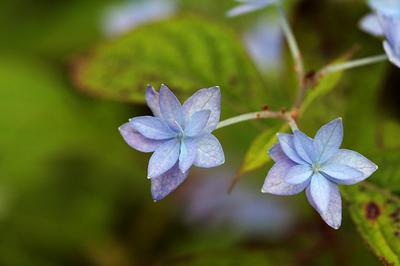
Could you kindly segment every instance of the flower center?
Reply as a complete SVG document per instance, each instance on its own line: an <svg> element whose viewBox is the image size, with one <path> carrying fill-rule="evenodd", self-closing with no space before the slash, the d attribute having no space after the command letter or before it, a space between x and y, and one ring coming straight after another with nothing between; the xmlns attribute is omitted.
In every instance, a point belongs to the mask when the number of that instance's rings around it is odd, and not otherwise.
<svg viewBox="0 0 400 266"><path fill-rule="evenodd" d="M314 173L318 173L321 169L321 165L318 163L314 163L312 166L312 170Z"/></svg>

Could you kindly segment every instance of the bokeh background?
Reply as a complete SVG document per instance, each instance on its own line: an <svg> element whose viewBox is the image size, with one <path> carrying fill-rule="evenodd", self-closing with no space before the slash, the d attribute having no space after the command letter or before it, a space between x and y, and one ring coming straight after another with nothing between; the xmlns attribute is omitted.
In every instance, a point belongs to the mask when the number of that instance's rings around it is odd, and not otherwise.
<svg viewBox="0 0 400 266"><path fill-rule="evenodd" d="M274 134L280 125L273 121L259 121L236 125L216 132L224 148L227 163L216 169L193 169L188 179L177 191L158 203L152 201L146 174L148 155L137 152L124 143L116 128L132 117L151 113L144 103L145 84L152 83L156 88L163 82L170 86L183 100L199 88L221 85L223 118L244 112L259 110L266 104L272 109L289 108L296 95L296 81L290 56L278 24L275 9L269 9L230 19L225 16L226 11L238 4L231 0L76 0L60 1L38 0L1 0L0 8L0 265L11 266L88 265L98 266L197 265L379 265L393 262L400 253L399 210L400 175L398 150L400 146L399 101L400 70L385 62L348 71L324 87L326 94L316 98L299 120L300 127L311 135L323 124L341 115L345 120L345 147L358 150L379 164L380 169L371 179L371 185L380 190L371 196L368 189L361 187L347 193L342 229L336 231L329 228L308 204L303 194L287 198L261 194L260 190L271 161L254 171L243 174L232 193L226 193L231 181L237 174L247 150L255 138L261 134ZM299 0L287 2L285 7L304 56L308 71L316 70L350 52L355 58L382 53L381 41L359 31L358 22L370 10L362 0ZM365 223L363 206L373 198L377 200L379 208L372 213L379 218ZM357 200L350 197L364 191ZM258 156L267 156L266 150Z"/></svg>

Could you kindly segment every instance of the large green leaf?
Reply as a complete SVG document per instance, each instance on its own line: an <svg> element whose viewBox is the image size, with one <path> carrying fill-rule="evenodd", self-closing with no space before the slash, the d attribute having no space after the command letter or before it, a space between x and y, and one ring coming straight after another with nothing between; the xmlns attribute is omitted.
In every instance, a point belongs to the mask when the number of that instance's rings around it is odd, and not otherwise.
<svg viewBox="0 0 400 266"><path fill-rule="evenodd" d="M378 171L371 177L371 181L393 192L400 192L400 167L399 163L400 159L400 150L396 149L392 150L383 150L371 156L371 159L380 167Z"/></svg>
<svg viewBox="0 0 400 266"><path fill-rule="evenodd" d="M259 108L266 98L262 80L252 62L243 48L239 39L228 29L208 21L197 18L179 18L146 25L112 41L100 45L91 52L88 56L77 61L74 68L74 77L77 85L83 90L91 94L117 100L133 102L144 102L143 92L146 84L151 83L155 85L166 83L179 94L188 95L199 88L220 85L224 96L224 107L231 107L235 110L246 105L245 111L251 106ZM246 101L242 100L245 95Z"/></svg>
<svg viewBox="0 0 400 266"><path fill-rule="evenodd" d="M375 254L387 265L400 265L400 198L381 188L365 181L362 185L345 187L342 190L344 198L347 203L350 215L356 224L362 236Z"/></svg>

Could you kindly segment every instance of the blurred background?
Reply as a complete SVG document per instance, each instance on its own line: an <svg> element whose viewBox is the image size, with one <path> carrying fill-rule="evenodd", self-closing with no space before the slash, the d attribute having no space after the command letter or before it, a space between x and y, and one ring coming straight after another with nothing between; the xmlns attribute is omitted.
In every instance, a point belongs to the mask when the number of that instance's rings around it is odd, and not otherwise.
<svg viewBox="0 0 400 266"><path fill-rule="evenodd" d="M149 155L137 152L124 143L117 128L132 117L151 113L144 103L145 84L152 83L156 88L163 82L176 92L182 101L198 88L221 85L223 118L244 112L260 110L266 104L272 109L289 108L296 95L296 81L290 56L278 24L275 9L267 9L232 19L226 18L225 13L238 4L231 0L76 0L60 1L38 0L1 0L0 8L0 265L11 266L90 265L96 266L167 265L379 265L387 260L380 255L365 233L377 228L379 222L364 228L355 215L350 218L351 202L344 205L342 229L331 230L308 204L304 195L283 197L261 194L260 190L271 161L254 171L244 173L231 194L226 193L232 179L237 175L246 152L254 139L262 132L274 134L280 125L275 121L260 121L237 125L215 132L224 147L226 164L216 169L192 169L188 180L170 196L157 204L152 201L146 172ZM371 183L388 191L398 208L399 180L399 103L400 70L385 62L348 71L341 76L327 95L317 98L300 119L299 126L312 136L321 125L342 115L345 125L345 147L359 151L380 164L380 169L371 179ZM297 37L309 71L316 70L350 51L355 58L383 53L381 41L362 32L358 27L359 20L370 11L363 0L288 0L285 6ZM397 214L394 228L390 233L393 254L400 254L400 245L395 246L400 235Z"/></svg>

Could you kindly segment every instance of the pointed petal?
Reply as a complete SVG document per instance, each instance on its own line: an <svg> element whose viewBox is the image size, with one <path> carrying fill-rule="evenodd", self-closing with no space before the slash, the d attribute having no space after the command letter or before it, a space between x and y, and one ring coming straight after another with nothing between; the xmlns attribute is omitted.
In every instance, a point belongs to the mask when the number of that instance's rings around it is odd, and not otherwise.
<svg viewBox="0 0 400 266"><path fill-rule="evenodd" d="M321 170L323 173L327 174L329 179L333 182L339 184L349 185L357 183L360 178L364 176L364 174L360 171L356 169L343 164L330 163L324 165Z"/></svg>
<svg viewBox="0 0 400 266"><path fill-rule="evenodd" d="M279 143L278 143L274 145L273 145L268 152L274 162L277 162L284 159L289 159L283 151Z"/></svg>
<svg viewBox="0 0 400 266"><path fill-rule="evenodd" d="M353 179L350 184L357 183L364 180L374 173L378 168L375 164L362 155L354 151L345 149L340 149L333 157L326 162L326 164L341 164L356 169L364 174L358 178Z"/></svg>
<svg viewBox="0 0 400 266"><path fill-rule="evenodd" d="M195 113L191 117L186 125L185 130L185 135L192 137L199 135L203 132L203 130L207 124L208 120L209 122L210 114L211 114L210 110L203 110Z"/></svg>
<svg viewBox="0 0 400 266"><path fill-rule="evenodd" d="M329 183L330 187L329 203L327 208L325 212L321 212L313 200L312 195L311 197L310 187L306 189L306 192L307 198L309 202L313 207L313 208L317 210L323 220L331 227L338 230L341 225L342 215L342 204L340 192L337 186L332 183Z"/></svg>
<svg viewBox="0 0 400 266"><path fill-rule="evenodd" d="M313 175L313 172L310 166L302 165L296 165L292 167L291 167L287 173L286 177L285 175L285 180L287 183L295 185L304 183L306 181Z"/></svg>
<svg viewBox="0 0 400 266"><path fill-rule="evenodd" d="M188 174L188 172L184 173L179 170L178 164L175 164L172 168L160 176L151 179L151 190L152 196L155 201L159 201L166 197L166 196L172 192L187 178Z"/></svg>
<svg viewBox="0 0 400 266"><path fill-rule="evenodd" d="M216 137L210 134L207 134L197 139L197 149L196 158L194 162L194 165L199 167L208 168L219 166L225 162L224 154L221 145Z"/></svg>
<svg viewBox="0 0 400 266"><path fill-rule="evenodd" d="M155 91L155 90L152 85L148 85L147 88L145 97L146 99L147 104L151 110L154 115L155 116L160 117L161 115L160 107L159 102L159 93Z"/></svg>
<svg viewBox="0 0 400 266"><path fill-rule="evenodd" d="M305 189L308 186L309 182L307 181L301 184L295 185L290 184L286 182L284 178L287 174L290 168L296 165L294 162L288 159L284 159L277 162L269 171L265 180L262 190L263 193L268 193L278 195L294 195L299 193Z"/></svg>
<svg viewBox="0 0 400 266"><path fill-rule="evenodd" d="M283 133L279 133L278 136L279 143L283 151L286 155L288 157L293 161L299 164L306 164L306 162L302 159L300 157L297 153L295 149L294 144L293 135Z"/></svg>
<svg viewBox="0 0 400 266"><path fill-rule="evenodd" d="M400 51L397 54L394 48L388 43L390 42L384 41L383 46L388 58L390 61L392 63L398 67L400 68ZM400 45L399 43L398 45ZM400 46L399 49L400 50Z"/></svg>
<svg viewBox="0 0 400 266"><path fill-rule="evenodd" d="M294 144L297 154L305 161L311 164L317 159L315 148L315 146L313 140L302 132L298 130L294 130Z"/></svg>
<svg viewBox="0 0 400 266"><path fill-rule="evenodd" d="M339 149L343 139L343 128L342 119L338 118L321 127L317 133L314 139L315 147L320 163L324 162L334 155Z"/></svg>
<svg viewBox="0 0 400 266"><path fill-rule="evenodd" d="M312 197L313 201L316 205L317 209L321 211L323 214L327 209L329 204L330 198L330 189L331 185L329 184L332 183L319 173L314 173L314 174L311 179L310 188L310 196Z"/></svg>
<svg viewBox="0 0 400 266"><path fill-rule="evenodd" d="M382 27L379 21L379 19L377 15L373 13L372 13L365 16L361 19L359 23L359 27L365 32L377 37L380 37L384 35L384 32Z"/></svg>
<svg viewBox="0 0 400 266"><path fill-rule="evenodd" d="M184 117L182 111L182 107L179 101L169 88L163 84L160 89L160 97L159 95L160 109L161 113L164 119L168 124L171 128L177 131L184 127Z"/></svg>
<svg viewBox="0 0 400 266"><path fill-rule="evenodd" d="M370 7L381 13L387 16L400 16L400 2L397 0L369 0L368 2Z"/></svg>
<svg viewBox="0 0 400 266"><path fill-rule="evenodd" d="M155 140L149 139L145 137L141 134L133 129L132 125L130 123L126 123L119 127L119 130L122 136L128 145L137 150L143 152L152 152L158 148L161 144L165 142L165 140Z"/></svg>
<svg viewBox="0 0 400 266"><path fill-rule="evenodd" d="M140 117L136 117L130 120L129 124L130 123L133 129L137 131L147 138L157 140L162 140L169 139L173 138L176 134L159 118L158 117L146 116L142 116Z"/></svg>
<svg viewBox="0 0 400 266"><path fill-rule="evenodd" d="M156 177L161 175L167 171L172 168L177 161L180 153L180 143L177 139L173 139L164 143L157 148L151 157L149 161L148 170L148 177L151 178Z"/></svg>
<svg viewBox="0 0 400 266"><path fill-rule="evenodd" d="M181 147L179 159L179 167L182 172L187 172L193 164L195 160L196 156L197 147L197 143L195 138L185 138L181 143Z"/></svg>
<svg viewBox="0 0 400 266"><path fill-rule="evenodd" d="M196 92L183 104L183 112L185 116L185 120L189 121L193 114L200 111L205 110L210 110L210 117L204 129L206 133L211 133L215 129L218 124L220 118L221 102L220 104L221 98L221 94L220 90L218 86L213 87L206 89L201 89Z"/></svg>

